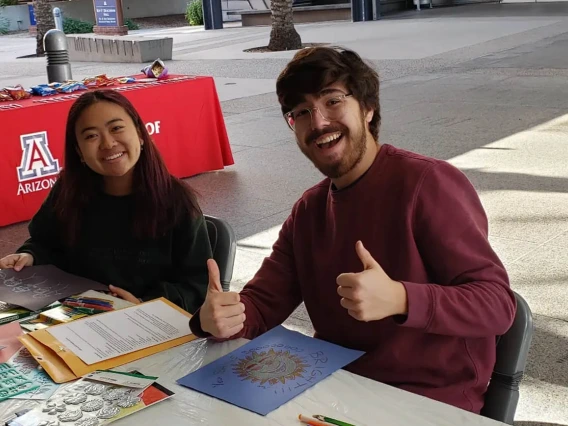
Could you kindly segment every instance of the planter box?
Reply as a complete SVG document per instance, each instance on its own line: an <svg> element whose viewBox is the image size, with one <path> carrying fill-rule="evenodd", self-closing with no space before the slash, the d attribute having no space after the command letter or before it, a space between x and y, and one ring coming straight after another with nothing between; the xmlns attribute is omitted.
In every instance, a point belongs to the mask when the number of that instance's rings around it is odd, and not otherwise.
<svg viewBox="0 0 568 426"><path fill-rule="evenodd" d="M173 38L148 37L130 36L109 36L88 34L86 35L67 35L69 55L71 62L101 62L124 63L144 63L151 62L158 58L165 60L171 60L173 51Z"/></svg>

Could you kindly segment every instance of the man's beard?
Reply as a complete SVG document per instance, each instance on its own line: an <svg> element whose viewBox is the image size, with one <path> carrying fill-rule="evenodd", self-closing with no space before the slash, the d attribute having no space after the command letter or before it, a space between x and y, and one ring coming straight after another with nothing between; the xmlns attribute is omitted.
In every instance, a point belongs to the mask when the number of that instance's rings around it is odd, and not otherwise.
<svg viewBox="0 0 568 426"><path fill-rule="evenodd" d="M363 116L358 131L352 135L347 127L339 124L331 125L321 130L314 130L306 139L308 144L299 143L300 148L306 157L310 159L317 169L326 176L332 179L336 179L345 175L355 168L360 163L366 152L366 142L365 121ZM320 164L314 156L313 158L311 147L308 145L315 144L316 139L325 134L335 133L340 131L345 145L343 152L344 156L337 161L333 163Z"/></svg>

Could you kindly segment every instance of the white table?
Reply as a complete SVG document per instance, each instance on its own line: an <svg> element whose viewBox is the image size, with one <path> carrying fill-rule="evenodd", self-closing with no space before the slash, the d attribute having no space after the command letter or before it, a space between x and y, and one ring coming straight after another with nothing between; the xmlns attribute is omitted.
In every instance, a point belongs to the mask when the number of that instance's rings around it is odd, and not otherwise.
<svg viewBox="0 0 568 426"><path fill-rule="evenodd" d="M172 398L114 423L118 426L165 425L177 426L184 425L220 426L249 425L300 425L298 414L311 415L320 414L346 421L358 426L415 426L456 426L498 426L503 424L465 411L340 370L265 417L256 414L175 384L177 379L247 343L245 339L219 343L201 339L119 367L121 371L139 370L143 374L160 377L157 382L176 393ZM35 402L20 400L8 400L0 403L0 418L34 404Z"/></svg>

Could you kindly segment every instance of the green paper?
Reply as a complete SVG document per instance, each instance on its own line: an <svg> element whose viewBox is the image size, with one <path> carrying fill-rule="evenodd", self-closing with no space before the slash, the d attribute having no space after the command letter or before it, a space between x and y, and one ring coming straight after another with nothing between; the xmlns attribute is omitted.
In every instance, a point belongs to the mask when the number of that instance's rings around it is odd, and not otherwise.
<svg viewBox="0 0 568 426"><path fill-rule="evenodd" d="M39 385L35 383L27 377L23 375L7 363L2 363L0 366L0 401L37 389Z"/></svg>

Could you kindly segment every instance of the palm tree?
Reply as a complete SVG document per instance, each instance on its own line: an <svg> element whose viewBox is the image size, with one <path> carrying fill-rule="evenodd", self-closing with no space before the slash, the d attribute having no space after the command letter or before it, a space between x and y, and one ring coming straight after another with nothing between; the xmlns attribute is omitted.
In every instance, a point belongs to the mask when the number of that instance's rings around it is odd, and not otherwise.
<svg viewBox="0 0 568 426"><path fill-rule="evenodd" d="M272 26L268 48L270 50L274 51L293 50L300 49L302 46L301 38L294 26L292 6L294 0L271 0L271 14Z"/></svg>
<svg viewBox="0 0 568 426"><path fill-rule="evenodd" d="M52 9L47 0L34 0L33 3L35 14L37 29L36 42L37 40L36 50L36 54L40 56L44 55L44 51L43 40L45 33L51 29L55 28L55 25L52 13Z"/></svg>

